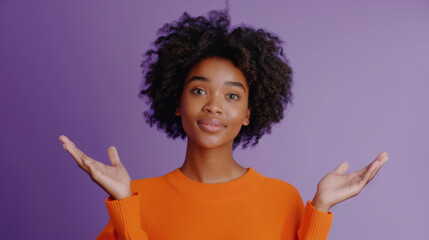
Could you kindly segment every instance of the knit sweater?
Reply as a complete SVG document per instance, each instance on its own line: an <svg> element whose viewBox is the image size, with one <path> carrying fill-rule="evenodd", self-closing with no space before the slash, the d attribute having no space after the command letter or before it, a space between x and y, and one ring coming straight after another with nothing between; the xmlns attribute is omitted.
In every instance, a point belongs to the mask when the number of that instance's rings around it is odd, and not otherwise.
<svg viewBox="0 0 429 240"><path fill-rule="evenodd" d="M305 206L296 188L282 180L266 177L251 168L241 177L228 182L213 184L199 183L186 176L177 168L163 176L131 181L132 196L121 200L105 199L110 220L97 239L102 240L112 239L135 240L216 240L222 239L247 240L293 240L317 240L326 239L332 222L332 213L325 213L314 208L309 200Z"/></svg>

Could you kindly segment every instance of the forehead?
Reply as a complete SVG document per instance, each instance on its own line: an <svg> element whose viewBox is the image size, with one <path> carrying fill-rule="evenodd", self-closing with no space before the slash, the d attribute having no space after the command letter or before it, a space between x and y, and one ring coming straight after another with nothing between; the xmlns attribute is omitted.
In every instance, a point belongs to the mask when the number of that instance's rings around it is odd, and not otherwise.
<svg viewBox="0 0 429 240"><path fill-rule="evenodd" d="M222 84L225 82L230 81L238 82L242 84L248 89L247 81L242 71L234 65L232 61L226 59L214 57L204 59L192 67L188 75L185 80L185 84L192 78L196 76L204 77L210 80L210 82Z"/></svg>

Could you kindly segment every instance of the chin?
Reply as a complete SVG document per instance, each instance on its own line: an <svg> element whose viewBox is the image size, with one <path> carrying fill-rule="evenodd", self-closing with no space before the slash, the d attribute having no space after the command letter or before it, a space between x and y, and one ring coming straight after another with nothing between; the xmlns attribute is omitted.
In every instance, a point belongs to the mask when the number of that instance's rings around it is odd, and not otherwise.
<svg viewBox="0 0 429 240"><path fill-rule="evenodd" d="M200 148L207 149L212 149L219 148L230 147L232 150L233 141L226 142L212 141L208 140L210 139L206 139L203 141L193 141L195 145L199 146Z"/></svg>

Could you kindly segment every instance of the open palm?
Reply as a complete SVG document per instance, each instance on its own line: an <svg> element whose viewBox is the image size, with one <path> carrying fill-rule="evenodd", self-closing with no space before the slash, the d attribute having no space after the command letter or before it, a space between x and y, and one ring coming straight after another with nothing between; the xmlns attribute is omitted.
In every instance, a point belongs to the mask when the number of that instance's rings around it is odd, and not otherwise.
<svg viewBox="0 0 429 240"><path fill-rule="evenodd" d="M382 151L375 160L365 167L357 171L347 174L346 173L349 167L348 163L346 162L341 163L335 170L327 174L319 181L316 194L312 202L314 206L320 210L327 212L334 205L347 199L357 195L373 178L388 159L387 153Z"/></svg>
<svg viewBox="0 0 429 240"><path fill-rule="evenodd" d="M76 145L65 136L61 135L58 139L63 143L63 147L75 160L80 168L87 172L91 179L107 192L113 199L117 199L119 200L131 196L131 191L130 187L131 179L127 171L120 161L117 150L114 146L109 147L107 151L111 166L104 164L89 157L79 149L76 146Z"/></svg>

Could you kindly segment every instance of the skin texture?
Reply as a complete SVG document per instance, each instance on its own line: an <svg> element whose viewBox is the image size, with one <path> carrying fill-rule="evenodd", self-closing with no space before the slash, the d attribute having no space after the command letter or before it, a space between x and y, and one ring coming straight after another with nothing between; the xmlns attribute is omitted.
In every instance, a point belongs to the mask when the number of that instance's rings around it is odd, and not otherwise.
<svg viewBox="0 0 429 240"><path fill-rule="evenodd" d="M188 137L187 151L185 161L183 165L180 169L183 174L196 181L207 183L214 183L230 181L239 177L248 171L238 164L234 159L232 155L232 148L234 139L239 132L242 126L248 126L250 119L250 111L248 108L248 98L249 90L246 79L243 74L231 61L219 58L209 58L202 61L193 67L186 78L179 106L176 110L175 114L182 117L182 125L186 132ZM211 124L215 125L215 129L206 126Z"/></svg>
<svg viewBox="0 0 429 240"><path fill-rule="evenodd" d="M246 79L241 71L229 60L214 57L205 59L194 66L186 77L184 86L179 105L174 114L181 117L183 127L188 135L187 151L184 163L180 169L184 175L195 181L206 183L218 183L230 181L240 177L246 173L247 169L239 165L232 156L233 141L243 126L247 126L251 120L251 113L248 107L249 89ZM327 212L336 204L357 195L374 177L379 170L388 159L387 152L382 152L377 158L365 167L352 173L346 174L348 167L348 162L343 162L333 171L325 175L317 185L317 191L311 203L319 210ZM112 166L106 165L87 156L72 142L62 134L59 139L63 144L64 149L73 157L81 169L88 173L92 180L105 190L114 199L121 199L131 196L130 184L131 180L125 168L120 161L116 148L112 146L108 148L108 156Z"/></svg>
<svg viewBox="0 0 429 240"><path fill-rule="evenodd" d="M217 58L209 58L202 61L193 68L186 78L179 106L174 114L181 117L182 121L182 125L186 132L189 140L204 148L216 148L231 144L243 125L249 125L250 111L248 108L248 95L249 91L246 80L242 72L237 68L228 60ZM210 131L201 127L212 121L214 125L220 125L219 131Z"/></svg>

